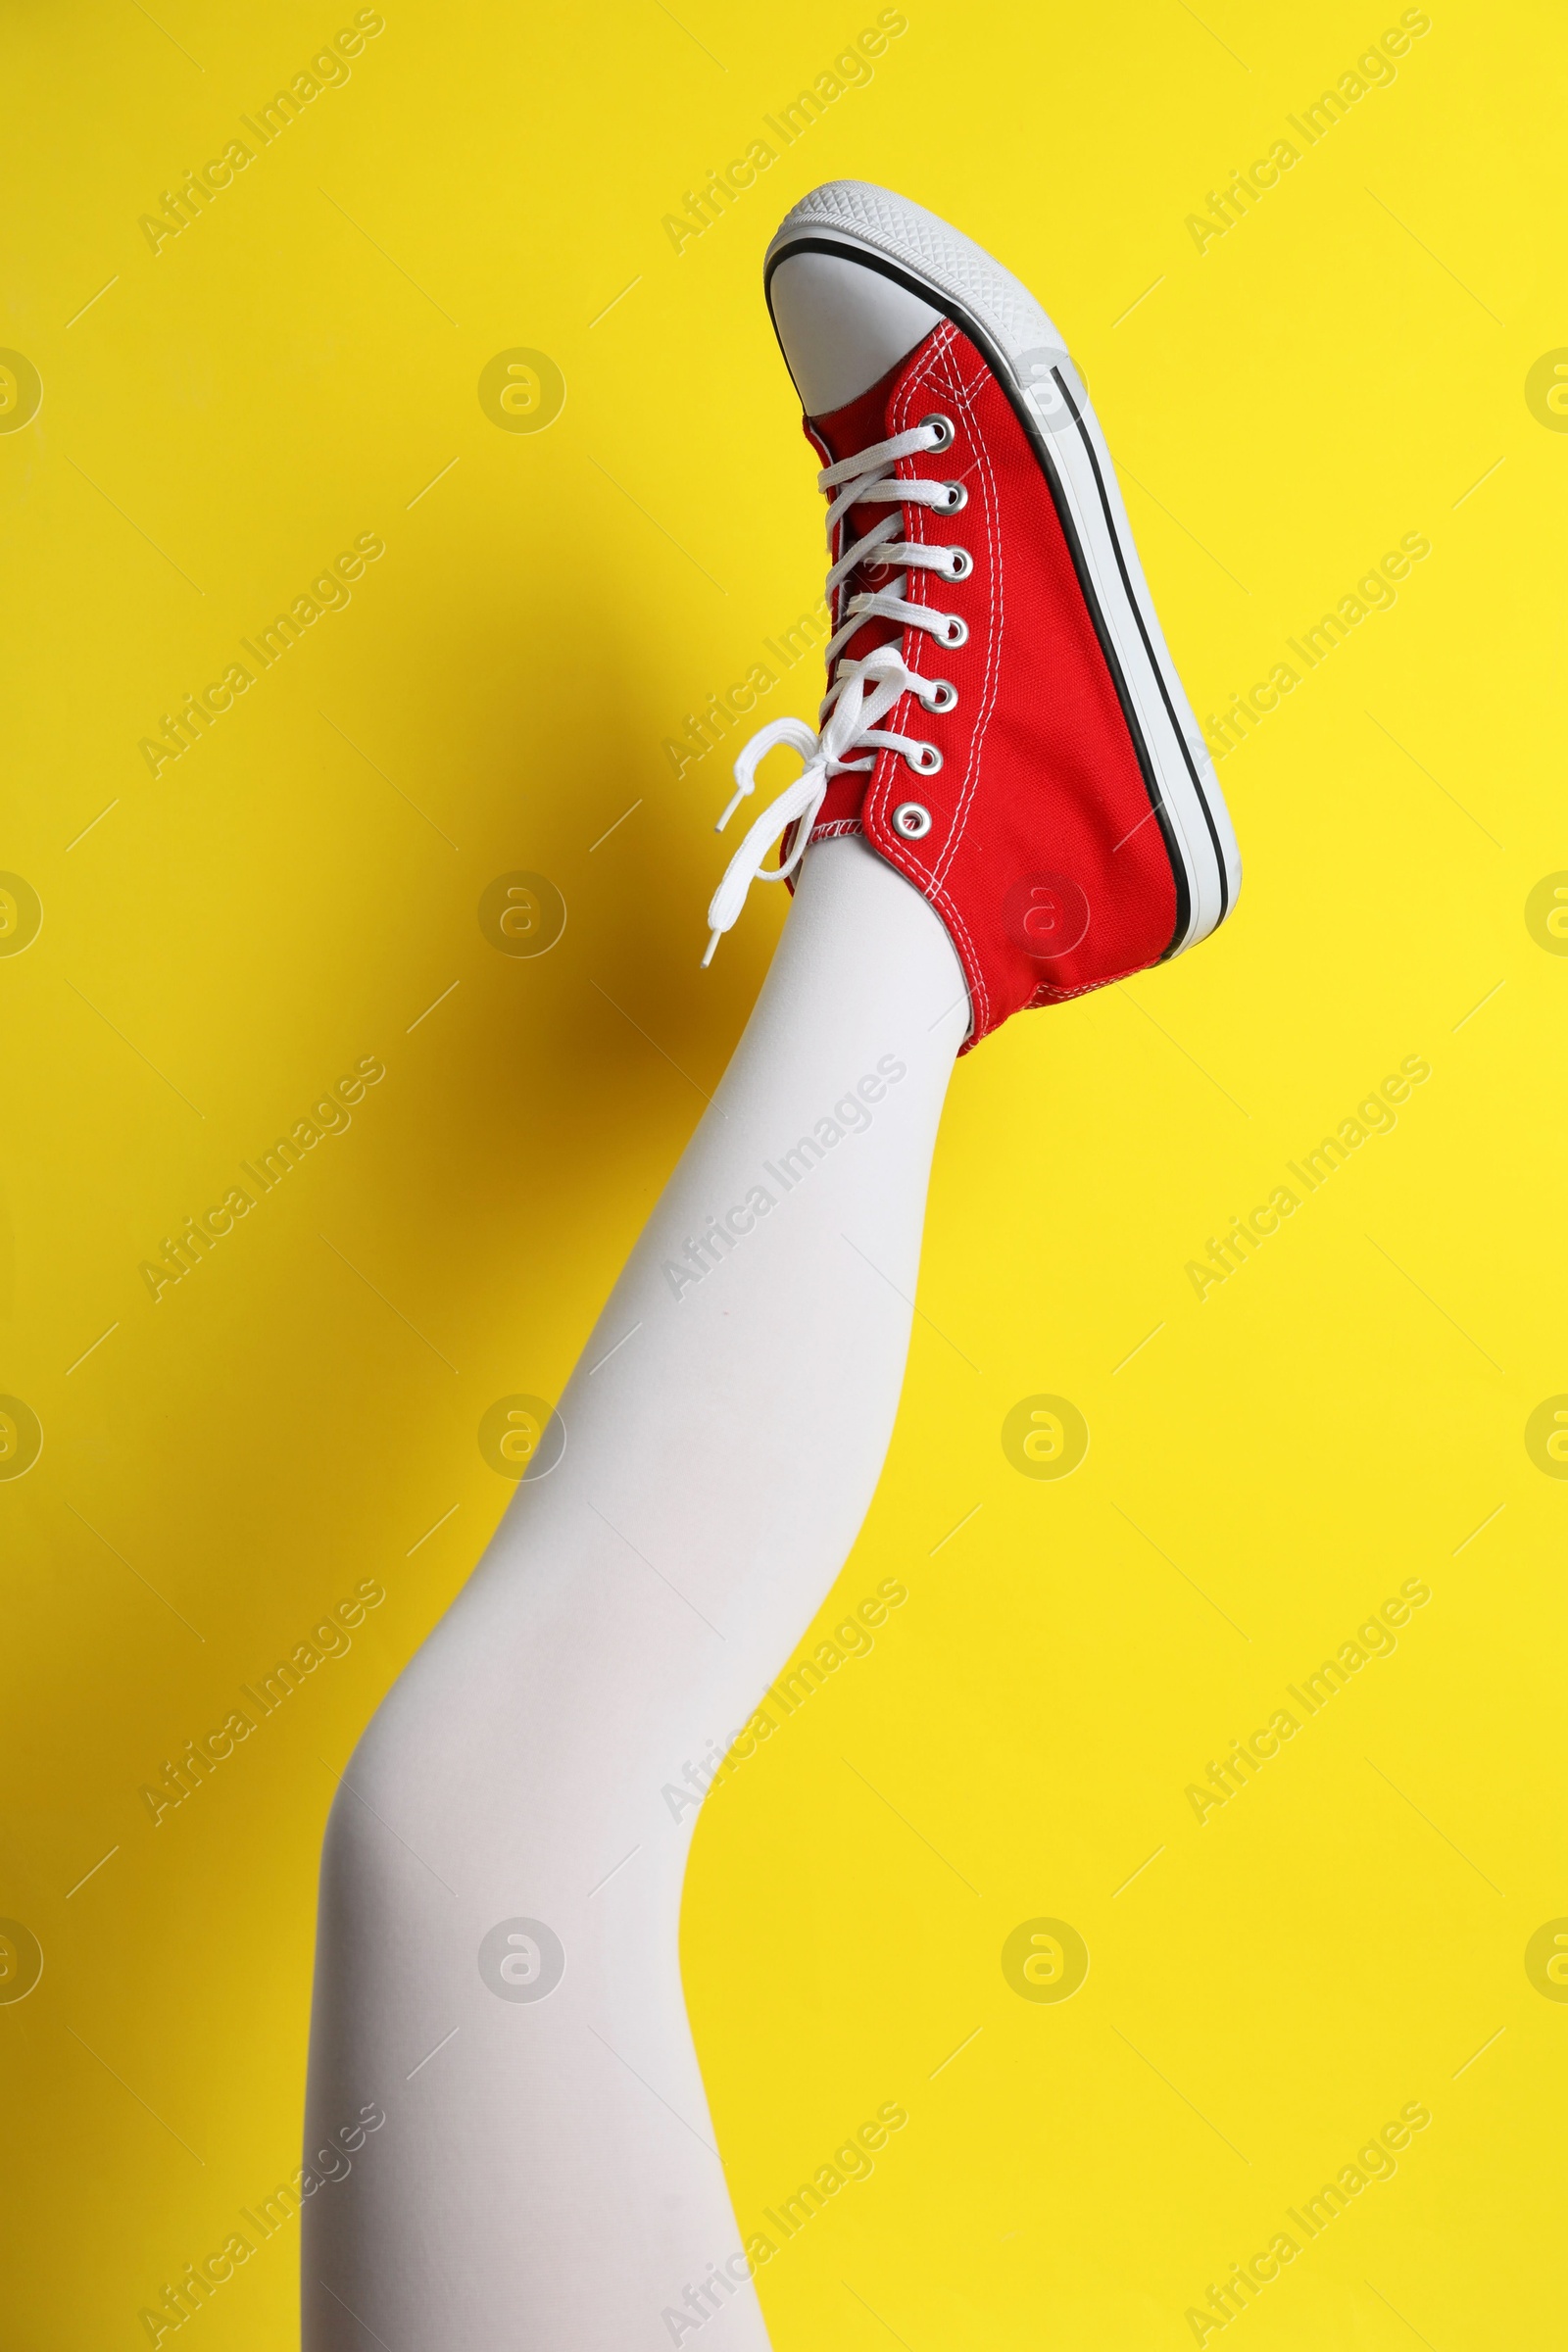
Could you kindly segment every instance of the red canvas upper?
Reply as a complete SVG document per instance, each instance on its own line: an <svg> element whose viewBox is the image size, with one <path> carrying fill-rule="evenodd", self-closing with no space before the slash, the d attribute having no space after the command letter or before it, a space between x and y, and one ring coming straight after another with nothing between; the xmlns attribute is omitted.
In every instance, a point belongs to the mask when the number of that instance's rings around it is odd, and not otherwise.
<svg viewBox="0 0 1568 2352"><path fill-rule="evenodd" d="M889 620L870 619L846 649L855 658L895 636L910 668L952 681L960 699L952 713L929 714L907 694L883 722L889 729L938 744L945 761L936 775L916 774L897 751L879 750L872 769L833 777L812 831L813 840L859 832L920 890L945 920L967 977L974 1018L965 1051L1016 1010L1076 996L1155 962L1170 947L1178 914L1171 866L1140 762L1042 466L1013 409L979 351L947 320L866 394L805 428L827 462L837 462L941 413L956 427L955 445L899 462L896 475L964 483L969 503L954 515L911 505L901 510L906 540L966 548L975 568L958 583L915 567L907 572L906 601L962 615L970 635L956 650ZM892 828L893 810L912 800L934 819L924 838L906 840ZM866 506L845 517L845 547L888 511ZM886 573L844 583L839 610L857 588L886 585Z"/></svg>

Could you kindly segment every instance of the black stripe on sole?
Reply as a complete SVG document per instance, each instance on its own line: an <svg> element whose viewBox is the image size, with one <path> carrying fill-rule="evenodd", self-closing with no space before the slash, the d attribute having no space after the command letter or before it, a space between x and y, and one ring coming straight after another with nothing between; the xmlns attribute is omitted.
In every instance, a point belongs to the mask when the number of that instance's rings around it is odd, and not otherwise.
<svg viewBox="0 0 1568 2352"><path fill-rule="evenodd" d="M1225 859L1206 795L1203 789L1184 731L1177 718L1163 672L1150 638L1143 614L1128 572L1096 450L1083 416L1059 369L1053 368L1053 376L1067 403L1092 469L1105 524L1114 552L1124 590L1181 752L1210 837L1218 872L1221 907L1214 927L1225 918L1230 903L1229 882Z"/></svg>

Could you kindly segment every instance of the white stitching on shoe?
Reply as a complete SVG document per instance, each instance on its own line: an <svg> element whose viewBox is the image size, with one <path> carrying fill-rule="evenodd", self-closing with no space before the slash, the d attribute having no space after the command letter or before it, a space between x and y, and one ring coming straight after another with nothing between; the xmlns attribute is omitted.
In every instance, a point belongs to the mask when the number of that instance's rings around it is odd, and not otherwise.
<svg viewBox="0 0 1568 2352"><path fill-rule="evenodd" d="M989 371L982 362L980 375L967 384L961 379L956 353L949 349L954 363L941 382L941 389L964 414L975 448L977 468L983 470L985 486L984 514L990 573L991 623L980 712L971 738L970 754L949 840L939 859L938 876L945 881L979 792L982 760L989 727L999 703L1004 635L1005 626L1004 586L1000 529L1000 499L990 454L974 425L975 403Z"/></svg>

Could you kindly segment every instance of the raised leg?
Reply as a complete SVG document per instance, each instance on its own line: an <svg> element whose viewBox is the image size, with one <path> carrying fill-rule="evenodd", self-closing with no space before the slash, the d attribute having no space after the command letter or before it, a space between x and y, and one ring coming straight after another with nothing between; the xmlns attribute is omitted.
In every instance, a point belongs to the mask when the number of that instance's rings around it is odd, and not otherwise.
<svg viewBox="0 0 1568 2352"><path fill-rule="evenodd" d="M323 1860L306 2156L384 2111L385 2121L303 2208L305 2352L451 2352L459 2344L540 2352L654 2352L683 2331L663 2317L706 2278L712 2352L764 2352L766 2332L749 2280L684 2009L677 1949L680 1891L695 1808L664 1793L745 1724L838 1574L868 1507L891 1434L906 1361L932 1146L969 1004L957 958L932 907L858 839L812 848L774 962L733 1061L611 1298L561 1404L566 1450L547 1475L526 1477L475 1576L382 1704L353 1758L329 1824Z"/></svg>

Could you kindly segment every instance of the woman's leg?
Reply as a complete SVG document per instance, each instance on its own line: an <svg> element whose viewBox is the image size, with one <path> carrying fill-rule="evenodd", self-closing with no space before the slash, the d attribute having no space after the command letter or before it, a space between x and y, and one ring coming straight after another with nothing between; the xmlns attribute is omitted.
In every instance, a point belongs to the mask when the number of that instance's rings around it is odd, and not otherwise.
<svg viewBox="0 0 1568 2352"><path fill-rule="evenodd" d="M871 1500L893 1426L907 1348L932 1144L969 1005L957 958L933 908L857 839L812 848L772 967L730 1067L622 1275L561 1403L567 1449L548 1476L524 1480L479 1570L377 1711L333 1808L323 1862L306 2146L311 2158L383 2110L386 2121L304 2205L305 2352L450 2352L456 2344L548 2352L651 2352L683 2332L663 2313L701 2314L712 2352L761 2352L767 2338L749 2283L685 2014L677 1952L680 1888L695 1809L665 1793L748 1720L836 1577Z"/></svg>

